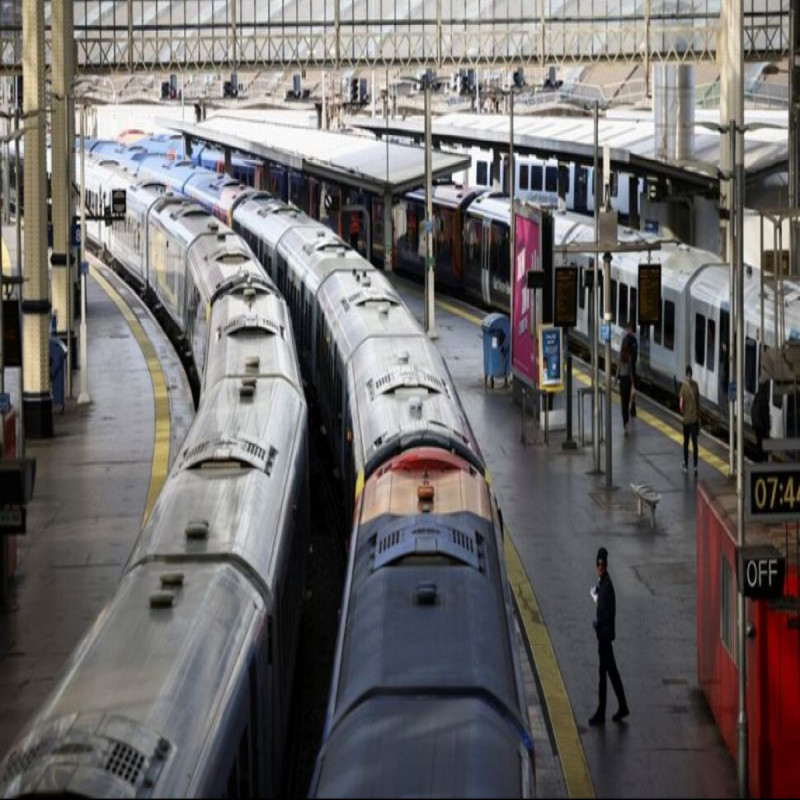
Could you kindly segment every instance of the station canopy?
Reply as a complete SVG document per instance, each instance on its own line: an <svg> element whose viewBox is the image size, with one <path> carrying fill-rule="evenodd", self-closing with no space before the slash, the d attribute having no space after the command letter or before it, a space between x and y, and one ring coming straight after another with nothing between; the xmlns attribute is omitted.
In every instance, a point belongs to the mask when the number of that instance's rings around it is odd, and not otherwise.
<svg viewBox="0 0 800 800"><path fill-rule="evenodd" d="M400 194L423 185L425 181L425 150L420 146L381 142L368 134L354 135L292 126L266 121L252 121L222 116L217 116L198 125L171 121L166 126L181 133L187 139L227 148L243 154L281 164L311 176L381 195L385 193ZM471 159L468 155L447 153L435 149L432 154L432 179L443 179L469 168Z"/></svg>

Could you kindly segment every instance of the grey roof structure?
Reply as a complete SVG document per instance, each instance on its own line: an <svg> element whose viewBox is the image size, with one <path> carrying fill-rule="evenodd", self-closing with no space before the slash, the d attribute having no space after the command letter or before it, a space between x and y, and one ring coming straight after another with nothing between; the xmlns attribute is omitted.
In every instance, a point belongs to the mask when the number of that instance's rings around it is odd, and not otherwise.
<svg viewBox="0 0 800 800"><path fill-rule="evenodd" d="M720 149L720 133L712 128L719 122L719 112L696 110L693 160L676 161L659 152L652 112L612 111L599 122L599 147L610 146L612 165L625 171L678 178L685 182L702 186L716 185L719 179ZM591 164L594 157L594 123L591 117L561 117L515 116L514 127L515 151ZM788 124L786 111L747 111L745 122L753 127L745 135L745 170L750 175L760 175L783 169L788 161ZM452 114L434 118L432 130L435 144L508 148L509 117L505 115ZM423 119L415 118L405 120L389 119L389 135L420 139L424 131ZM381 135L387 130L385 120L353 118L349 124Z"/></svg>
<svg viewBox="0 0 800 800"><path fill-rule="evenodd" d="M367 135L350 135L319 130L217 116L199 125L170 121L164 125L195 141L204 141L300 170L305 174L364 189L374 193L402 193L420 185L425 181L424 149L417 146L380 142ZM445 177L469 167L470 156L434 151L432 161L432 178Z"/></svg>

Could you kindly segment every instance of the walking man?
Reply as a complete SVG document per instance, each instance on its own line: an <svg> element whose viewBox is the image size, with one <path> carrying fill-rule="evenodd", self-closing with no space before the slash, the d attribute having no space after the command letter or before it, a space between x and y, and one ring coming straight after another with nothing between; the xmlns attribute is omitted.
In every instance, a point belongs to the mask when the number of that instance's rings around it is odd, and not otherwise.
<svg viewBox="0 0 800 800"><path fill-rule="evenodd" d="M691 364L686 366L686 377L680 389L679 403L683 424L683 457L682 468L684 472L688 472L689 442L690 436L692 441L694 462L694 474L698 473L698 446L700 402L699 397L699 388L697 382L693 380Z"/></svg>
<svg viewBox="0 0 800 800"><path fill-rule="evenodd" d="M636 397L637 375L636 370L638 358L638 340L635 333L635 326L633 321L628 321L627 333L623 340L623 346L627 343L630 356L630 363L631 385L632 390L631 395L629 413L632 418L636 418Z"/></svg>
<svg viewBox="0 0 800 800"><path fill-rule="evenodd" d="M615 594L613 584L607 570L608 553L605 547L598 550L596 562L598 581L591 593L596 603L596 614L594 625L598 643L599 661L599 701L597 711L589 720L591 726L603 725L605 721L607 686L607 676L609 677L618 701L618 709L612 718L616 723L630 715L621 679L615 660L613 649L613 642L615 638Z"/></svg>

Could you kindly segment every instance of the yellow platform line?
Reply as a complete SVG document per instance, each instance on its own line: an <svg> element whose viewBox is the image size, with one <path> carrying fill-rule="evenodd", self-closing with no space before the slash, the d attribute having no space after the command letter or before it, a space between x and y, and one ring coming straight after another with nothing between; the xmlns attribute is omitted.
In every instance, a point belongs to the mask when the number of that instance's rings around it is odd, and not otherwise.
<svg viewBox="0 0 800 800"><path fill-rule="evenodd" d="M548 632L529 579L509 533L506 528L504 539L505 556L509 581L517 603L544 697L543 701L548 711L569 797L595 797L595 792L569 699Z"/></svg>
<svg viewBox="0 0 800 800"><path fill-rule="evenodd" d="M3 274L10 273L11 265L10 256L4 239L0 239L0 268Z"/></svg>
<svg viewBox="0 0 800 800"><path fill-rule="evenodd" d="M151 379L155 401L155 436L150 485L142 523L142 527L147 522L154 504L166 480L169 467L169 455L171 436L171 427L170 410L167 388L161 364L154 349L141 324L123 298L111 284L107 281L96 267L92 266L90 270L91 276L115 304L127 322L144 356Z"/></svg>

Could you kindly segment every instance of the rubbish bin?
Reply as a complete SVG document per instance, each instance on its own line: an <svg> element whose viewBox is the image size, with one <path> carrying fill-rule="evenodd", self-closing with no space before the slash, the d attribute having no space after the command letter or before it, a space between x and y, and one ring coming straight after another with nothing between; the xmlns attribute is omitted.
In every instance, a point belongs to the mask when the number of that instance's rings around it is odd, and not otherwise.
<svg viewBox="0 0 800 800"><path fill-rule="evenodd" d="M509 318L502 314L494 313L486 316L482 321L483 346L484 358L484 385L490 378L492 387L494 387L494 379L503 377L507 387L510 370L509 352L510 348L510 325Z"/></svg>
<svg viewBox="0 0 800 800"><path fill-rule="evenodd" d="M67 347L59 337L55 336L51 336L49 343L49 361L53 400L54 406L60 406L63 413L65 402L65 389L66 367Z"/></svg>

